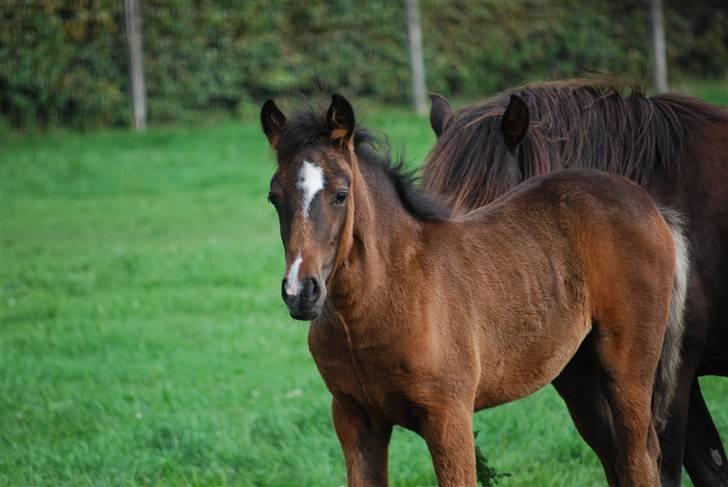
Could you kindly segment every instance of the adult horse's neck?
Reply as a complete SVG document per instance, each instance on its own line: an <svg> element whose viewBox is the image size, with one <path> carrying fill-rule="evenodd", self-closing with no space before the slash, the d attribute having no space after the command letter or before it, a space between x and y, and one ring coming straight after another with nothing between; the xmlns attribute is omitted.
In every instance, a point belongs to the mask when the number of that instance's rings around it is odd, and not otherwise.
<svg viewBox="0 0 728 487"><path fill-rule="evenodd" d="M330 280L327 307L344 319L359 320L374 307L382 302L384 295L392 290L395 269L400 269L421 245L419 236L422 224L405 209L392 180L384 169L373 163L355 159L352 165L352 188L350 197L353 201L342 234L340 252L344 252Z"/></svg>

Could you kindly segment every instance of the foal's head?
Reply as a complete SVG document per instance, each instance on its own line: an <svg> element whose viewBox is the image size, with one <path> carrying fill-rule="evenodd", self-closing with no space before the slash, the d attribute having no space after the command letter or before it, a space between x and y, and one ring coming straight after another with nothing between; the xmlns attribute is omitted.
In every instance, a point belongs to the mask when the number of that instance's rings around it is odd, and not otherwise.
<svg viewBox="0 0 728 487"><path fill-rule="evenodd" d="M269 199L278 213L281 234L286 256L286 273L282 283L282 296L293 319L314 320L321 314L327 291L326 283L335 268L344 246L342 235L353 211L353 203L349 197L353 179L355 118L351 105L341 95L333 95L331 104L324 118L318 119L314 113L303 113L296 115L289 121L272 100L266 101L262 108L261 117L263 129L277 156L277 169L271 181Z"/></svg>

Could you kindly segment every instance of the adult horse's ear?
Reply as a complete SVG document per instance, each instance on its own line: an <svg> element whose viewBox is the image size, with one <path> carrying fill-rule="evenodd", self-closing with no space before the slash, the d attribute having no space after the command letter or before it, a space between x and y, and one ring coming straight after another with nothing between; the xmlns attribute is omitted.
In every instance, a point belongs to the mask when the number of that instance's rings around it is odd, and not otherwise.
<svg viewBox="0 0 728 487"><path fill-rule="evenodd" d="M327 112L326 120L330 141L339 143L342 147L350 144L355 128L356 123L352 106L344 97L338 94L333 94L331 104Z"/></svg>
<svg viewBox="0 0 728 487"><path fill-rule="evenodd" d="M449 126L453 119L454 115L453 111L447 99L439 94L431 93L431 103L430 120L431 126L437 137L439 138Z"/></svg>
<svg viewBox="0 0 728 487"><path fill-rule="evenodd" d="M268 99L263 105L261 111L261 121L264 133L265 133L271 145L275 148L277 145L280 133L285 128L286 122L286 117L280 110L272 99Z"/></svg>
<svg viewBox="0 0 728 487"><path fill-rule="evenodd" d="M529 124L529 110L525 101L517 95L511 95L510 102L502 117L501 123L501 127L506 143L510 150L514 150L523 139L527 132Z"/></svg>

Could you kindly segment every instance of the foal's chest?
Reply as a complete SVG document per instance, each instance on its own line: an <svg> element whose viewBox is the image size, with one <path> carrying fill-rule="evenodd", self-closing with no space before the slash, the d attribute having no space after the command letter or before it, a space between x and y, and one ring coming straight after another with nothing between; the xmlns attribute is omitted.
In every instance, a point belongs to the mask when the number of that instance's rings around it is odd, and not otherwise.
<svg viewBox="0 0 728 487"><path fill-rule="evenodd" d="M407 384L411 384L412 371L406 358L389 345L372 343L362 345L361 341L355 344L344 328L328 326L322 323L311 324L309 335L309 347L320 373L332 395L354 400L371 413L386 417L390 422L415 429L416 421L417 402L409 394Z"/></svg>

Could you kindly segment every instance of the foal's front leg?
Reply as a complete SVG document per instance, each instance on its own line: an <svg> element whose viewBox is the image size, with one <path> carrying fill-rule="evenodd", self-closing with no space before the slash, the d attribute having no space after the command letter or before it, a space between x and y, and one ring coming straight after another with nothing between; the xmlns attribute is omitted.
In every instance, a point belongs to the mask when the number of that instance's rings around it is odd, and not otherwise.
<svg viewBox="0 0 728 487"><path fill-rule="evenodd" d="M391 436L392 428L391 424L376 421L365 411L351 400L334 398L332 405L332 413L335 429L344 453L347 469L347 479L349 487L387 486L387 464L388 446Z"/></svg>
<svg viewBox="0 0 728 487"><path fill-rule="evenodd" d="M472 408L461 405L430 409L421 424L420 433L426 441L432 458L436 474L440 487L459 486L476 486L476 473L475 452L472 425Z"/></svg>

